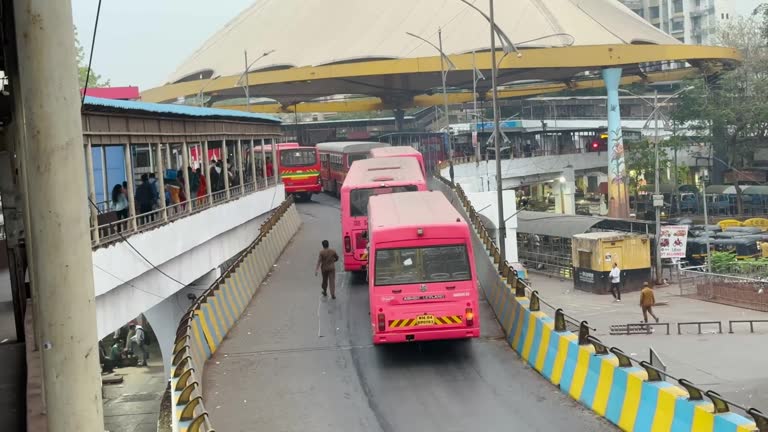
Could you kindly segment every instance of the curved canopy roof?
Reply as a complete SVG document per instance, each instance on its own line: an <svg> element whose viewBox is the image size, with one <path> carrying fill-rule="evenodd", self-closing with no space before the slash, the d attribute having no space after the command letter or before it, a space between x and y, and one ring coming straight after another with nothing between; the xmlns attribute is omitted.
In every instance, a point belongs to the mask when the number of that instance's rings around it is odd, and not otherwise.
<svg viewBox="0 0 768 432"><path fill-rule="evenodd" d="M257 60L249 70L250 95L277 100L284 107L334 95L354 94L375 97L391 107L412 106L419 97L429 97L441 83L441 59L434 47L405 33L416 34L438 45L438 28L442 28L443 50L457 67L448 74L448 86L464 90L472 88L474 63L485 76L490 78L490 28L483 16L459 0L393 0L385 1L333 0L324 2L300 0L259 0L220 30L178 67L163 87L146 91L142 96L145 100L167 102L204 92L212 97L210 103L243 98L244 49L248 51L250 61ZM645 76L642 64L657 61L689 61L693 64L711 60L719 64L739 58L735 50L719 48L686 46L652 26L616 0L516 0L495 2L496 23L521 52L521 56L499 54L499 83L526 85L545 82L563 83L585 78L598 79L600 67L623 66L626 75ZM468 0L484 13L488 11L488 1ZM478 90L483 96L490 86L491 79L478 82ZM251 110L267 110L264 106L254 105ZM268 56L258 59L265 52L271 52ZM336 100L334 110L341 108Z"/></svg>
<svg viewBox="0 0 768 432"><path fill-rule="evenodd" d="M253 70L278 65L297 67L330 65L357 60L394 59L435 56L436 52L431 46L406 34L412 32L437 44L437 30L441 26L445 54L459 54L490 49L489 25L481 15L459 0L400 0L378 1L343 0L319 1L293 0L258 0L215 34L177 68L167 81L172 83L189 78L198 79L201 71L210 71L210 76L242 74L244 67L243 50L247 49L252 61L268 50L276 51L254 65ZM650 43L657 44L679 44L676 39L660 31L615 0L516 0L495 2L495 19L497 24L519 48L550 46ZM487 13L488 1L475 0L476 6Z"/></svg>

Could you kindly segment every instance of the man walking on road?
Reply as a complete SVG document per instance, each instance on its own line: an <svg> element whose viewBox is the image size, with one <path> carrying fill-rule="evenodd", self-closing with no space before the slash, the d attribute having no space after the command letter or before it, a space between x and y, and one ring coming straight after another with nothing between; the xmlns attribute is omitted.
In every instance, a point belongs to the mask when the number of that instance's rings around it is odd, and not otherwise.
<svg viewBox="0 0 768 432"><path fill-rule="evenodd" d="M618 266L618 263L614 263L613 267L609 274L611 285L611 292L617 302L621 302L620 285L620 270Z"/></svg>
<svg viewBox="0 0 768 432"><path fill-rule="evenodd" d="M659 318L653 313L652 308L655 304L655 298L653 290L649 285L648 282L644 282L643 288L640 295L640 305L643 313L644 323L648 323L648 313L654 318L657 323L659 322Z"/></svg>
<svg viewBox="0 0 768 432"><path fill-rule="evenodd" d="M327 297L327 289L330 284L330 290L332 299L336 299L335 292L335 264L339 258L335 250L330 248L328 240L323 240L322 245L323 249L320 251L315 270L315 276L317 276L318 271L322 271L322 295Z"/></svg>

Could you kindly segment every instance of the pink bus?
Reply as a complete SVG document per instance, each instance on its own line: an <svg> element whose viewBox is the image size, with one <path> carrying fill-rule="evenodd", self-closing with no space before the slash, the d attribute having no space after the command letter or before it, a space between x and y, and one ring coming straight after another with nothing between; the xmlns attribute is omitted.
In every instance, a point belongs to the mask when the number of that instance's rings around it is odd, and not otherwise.
<svg viewBox="0 0 768 432"><path fill-rule="evenodd" d="M416 160L411 158L359 159L352 164L341 188L341 196L340 203L344 259L344 271L364 271L367 264L368 199L373 195L415 191L423 191L427 189L426 181Z"/></svg>
<svg viewBox="0 0 768 432"><path fill-rule="evenodd" d="M369 302L374 344L444 339L477 338L480 334L478 311L478 281L469 226L441 192L412 192L372 197L369 202L370 228Z"/></svg>
<svg viewBox="0 0 768 432"><path fill-rule="evenodd" d="M408 157L411 157L417 160L421 168L423 174L426 178L426 171L422 153L410 146L393 146L391 147L384 147L374 148L369 151L370 158Z"/></svg>

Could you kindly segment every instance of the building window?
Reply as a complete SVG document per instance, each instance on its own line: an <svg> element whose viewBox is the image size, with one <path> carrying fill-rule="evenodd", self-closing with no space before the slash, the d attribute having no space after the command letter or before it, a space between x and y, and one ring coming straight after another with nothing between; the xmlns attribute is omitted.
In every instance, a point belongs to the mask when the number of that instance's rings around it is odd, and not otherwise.
<svg viewBox="0 0 768 432"><path fill-rule="evenodd" d="M674 32L679 31L683 31L684 29L684 22L681 20L676 20L672 22L672 26L671 30Z"/></svg>
<svg viewBox="0 0 768 432"><path fill-rule="evenodd" d="M673 3L673 12L676 13L682 13L683 11L683 7L682 0L674 0Z"/></svg>
<svg viewBox="0 0 768 432"><path fill-rule="evenodd" d="M659 8L658 6L654 6L649 8L650 18L652 19L659 18Z"/></svg>
<svg viewBox="0 0 768 432"><path fill-rule="evenodd" d="M632 11L636 14L641 17L644 17L644 14L642 9L633 9Z"/></svg>

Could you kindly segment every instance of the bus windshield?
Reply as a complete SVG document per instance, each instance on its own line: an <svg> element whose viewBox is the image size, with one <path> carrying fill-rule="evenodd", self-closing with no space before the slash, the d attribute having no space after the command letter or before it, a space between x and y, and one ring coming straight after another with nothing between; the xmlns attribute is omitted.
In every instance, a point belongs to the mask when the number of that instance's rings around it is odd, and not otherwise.
<svg viewBox="0 0 768 432"><path fill-rule="evenodd" d="M406 185L402 186L384 187L355 189L350 192L350 216L355 217L360 217L367 216L369 198L373 195L418 191L418 187L415 185Z"/></svg>
<svg viewBox="0 0 768 432"><path fill-rule="evenodd" d="M296 148L294 149L288 149L280 151L280 162L281 166L290 167L310 166L316 164L316 153L314 148L300 149Z"/></svg>
<svg viewBox="0 0 768 432"><path fill-rule="evenodd" d="M382 249L376 251L375 262L375 286L381 286L425 283L432 282L466 281L470 279L471 275L466 245L454 245L452 246L438 246L414 248Z"/></svg>

